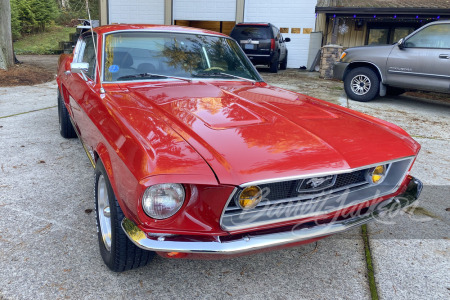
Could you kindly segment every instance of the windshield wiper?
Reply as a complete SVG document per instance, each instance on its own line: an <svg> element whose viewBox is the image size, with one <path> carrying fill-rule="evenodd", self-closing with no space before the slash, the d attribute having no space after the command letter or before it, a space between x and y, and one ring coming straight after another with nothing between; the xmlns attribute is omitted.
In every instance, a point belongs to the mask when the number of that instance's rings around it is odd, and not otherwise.
<svg viewBox="0 0 450 300"><path fill-rule="evenodd" d="M123 76L117 78L117 81L122 80L132 79L141 78L147 78L145 79L154 78L168 78L181 80L190 82L193 80L192 79L180 77L166 75L150 73L141 73L139 74L135 74Z"/></svg>
<svg viewBox="0 0 450 300"><path fill-rule="evenodd" d="M257 81L247 78L234 75L222 72L210 72L204 71L206 72L198 72L194 74L193 75L193 76L200 77L229 77L243 80L248 81L253 83Z"/></svg>

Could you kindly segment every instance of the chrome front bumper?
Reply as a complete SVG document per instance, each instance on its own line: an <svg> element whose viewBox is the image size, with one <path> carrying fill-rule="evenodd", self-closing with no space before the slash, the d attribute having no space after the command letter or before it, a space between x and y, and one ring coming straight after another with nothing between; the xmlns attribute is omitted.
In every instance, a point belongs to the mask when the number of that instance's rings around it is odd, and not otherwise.
<svg viewBox="0 0 450 300"><path fill-rule="evenodd" d="M348 219L322 224L281 232L259 235L253 235L249 233L243 238L230 241L221 241L219 237L215 237L215 241L208 241L191 239L183 239L177 240L176 236L167 238L163 236L152 238L148 237L135 223L128 219L124 218L122 222L122 228L132 242L141 248L149 251L166 252L196 253L205 254L220 254L231 255L285 245L327 236L345 231L353 227L364 224L376 218L381 214L385 212L393 212L410 205L417 200L422 190L423 184L418 180L412 177L404 193L393 198L386 200L375 206L375 208L365 214L356 216Z"/></svg>

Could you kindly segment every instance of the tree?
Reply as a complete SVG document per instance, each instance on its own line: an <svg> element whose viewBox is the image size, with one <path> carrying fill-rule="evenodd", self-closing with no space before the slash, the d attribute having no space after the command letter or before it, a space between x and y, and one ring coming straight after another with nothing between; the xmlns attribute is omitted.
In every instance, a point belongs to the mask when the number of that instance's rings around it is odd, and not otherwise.
<svg viewBox="0 0 450 300"><path fill-rule="evenodd" d="M13 66L14 62L14 59L12 43L11 22L11 13L10 0L0 0L0 69L7 69Z"/></svg>

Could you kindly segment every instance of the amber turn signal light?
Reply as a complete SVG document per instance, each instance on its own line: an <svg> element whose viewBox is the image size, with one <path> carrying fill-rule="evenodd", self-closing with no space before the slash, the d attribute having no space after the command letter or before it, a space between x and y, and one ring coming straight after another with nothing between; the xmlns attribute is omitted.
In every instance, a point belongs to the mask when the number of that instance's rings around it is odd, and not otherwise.
<svg viewBox="0 0 450 300"><path fill-rule="evenodd" d="M262 200L262 196L261 189L257 186L250 186L248 187L247 187L240 193L238 201L238 205L244 210L251 209L257 206L260 201Z"/></svg>
<svg viewBox="0 0 450 300"><path fill-rule="evenodd" d="M372 183L377 184L381 182L384 178L386 174L386 167L383 165L379 165L372 170L371 175L371 179Z"/></svg>

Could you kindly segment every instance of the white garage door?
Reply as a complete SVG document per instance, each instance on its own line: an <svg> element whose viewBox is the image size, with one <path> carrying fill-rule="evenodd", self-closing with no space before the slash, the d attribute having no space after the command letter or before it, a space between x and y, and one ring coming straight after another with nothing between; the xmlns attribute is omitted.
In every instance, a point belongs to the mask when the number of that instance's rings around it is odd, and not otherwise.
<svg viewBox="0 0 450 300"><path fill-rule="evenodd" d="M173 20L186 20L209 21L235 21L236 13L236 0L173 0Z"/></svg>
<svg viewBox="0 0 450 300"><path fill-rule="evenodd" d="M132 23L155 24L164 24L164 0L125 0L127 1L119 0L109 0L109 23Z"/></svg>
<svg viewBox="0 0 450 300"><path fill-rule="evenodd" d="M304 1L278 0L275 2L272 0L245 0L245 11L244 18L245 22L269 22L280 28L288 28L289 33L282 33L285 38L287 37L291 38L291 42L286 44L288 51L288 68L297 68L307 65L310 35L308 32L313 31L315 26L315 6L317 1ZM300 33L291 33L293 31Z"/></svg>

